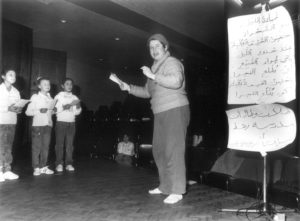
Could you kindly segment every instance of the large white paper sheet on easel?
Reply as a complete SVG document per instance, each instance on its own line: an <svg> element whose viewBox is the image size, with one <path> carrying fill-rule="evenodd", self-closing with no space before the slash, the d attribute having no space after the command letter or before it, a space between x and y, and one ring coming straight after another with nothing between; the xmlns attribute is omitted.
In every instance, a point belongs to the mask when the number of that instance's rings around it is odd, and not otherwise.
<svg viewBox="0 0 300 221"><path fill-rule="evenodd" d="M235 17L228 20L229 67L228 104L247 104L272 103L276 102L283 103L288 102L295 99L295 48L293 27L291 19L289 14L285 8L281 6L267 12L263 12L258 14Z"/></svg>
<svg viewBox="0 0 300 221"><path fill-rule="evenodd" d="M233 109L226 111L229 125L229 135L228 148L233 149L247 151L252 151L264 153L280 149L293 142L296 136L296 121L294 111L279 104L261 104L259 105L255 105Z"/></svg>

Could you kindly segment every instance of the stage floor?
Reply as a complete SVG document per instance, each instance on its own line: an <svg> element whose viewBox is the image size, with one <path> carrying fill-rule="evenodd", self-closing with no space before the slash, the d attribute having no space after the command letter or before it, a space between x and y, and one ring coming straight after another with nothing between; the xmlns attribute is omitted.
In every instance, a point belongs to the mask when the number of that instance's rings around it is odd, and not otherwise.
<svg viewBox="0 0 300 221"><path fill-rule="evenodd" d="M26 220L30 221L41 220L56 220L61 221L70 220L74 221L81 220L109 221L126 220L130 221L133 220L139 221L148 220L187 220L191 221L226 220L230 221L241 220L248 220L244 214L238 216L234 213L221 213L216 210L223 208L244 208L256 203L255 199L222 190L204 185L195 184L189 187L188 194L185 195L182 201L174 205L165 205L163 202L164 196L150 196L147 192L148 189L156 187L158 183L158 179L155 171L150 169L121 166L112 161L104 159L95 159L91 160L82 160L75 164L76 171L72 173L66 173L51 175L42 175L34 178L28 168L19 170L21 176L19 180L15 181L6 181L0 184L0 221L13 220ZM287 215L287 221L300 220L300 214L292 213ZM257 215L252 214L248 217L253 220ZM254 220L266 220L260 218Z"/></svg>

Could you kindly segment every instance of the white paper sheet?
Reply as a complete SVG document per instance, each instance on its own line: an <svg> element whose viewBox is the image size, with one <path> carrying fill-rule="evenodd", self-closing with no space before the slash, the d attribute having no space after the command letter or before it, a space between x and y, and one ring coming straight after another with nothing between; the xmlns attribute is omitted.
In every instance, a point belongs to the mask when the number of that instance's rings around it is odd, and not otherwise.
<svg viewBox="0 0 300 221"><path fill-rule="evenodd" d="M118 78L116 74L112 73L111 73L109 77L109 79L118 84L119 85L120 85L124 82L122 81Z"/></svg>
<svg viewBox="0 0 300 221"><path fill-rule="evenodd" d="M55 98L53 101L52 99L51 103L50 101L48 107L49 110L53 110L56 105L57 101Z"/></svg>
<svg viewBox="0 0 300 221"><path fill-rule="evenodd" d="M22 99L18 100L14 105L15 107L19 107L23 108L26 104L30 102L30 100Z"/></svg>
<svg viewBox="0 0 300 221"><path fill-rule="evenodd" d="M76 99L78 100L74 100L69 104L73 106L74 106L78 104L79 102L80 104L80 100Z"/></svg>
<svg viewBox="0 0 300 221"><path fill-rule="evenodd" d="M283 148L294 141L296 134L296 121L294 111L279 104L261 104L233 109L226 111L229 125L229 133L228 148L233 149L247 151L252 151L264 153L277 150Z"/></svg>
<svg viewBox="0 0 300 221"><path fill-rule="evenodd" d="M295 49L293 25L289 14L285 8L281 6L267 12L251 15L240 16L229 19L228 20L229 66L228 103L237 104L272 103L276 102L283 103L288 102L295 99Z"/></svg>

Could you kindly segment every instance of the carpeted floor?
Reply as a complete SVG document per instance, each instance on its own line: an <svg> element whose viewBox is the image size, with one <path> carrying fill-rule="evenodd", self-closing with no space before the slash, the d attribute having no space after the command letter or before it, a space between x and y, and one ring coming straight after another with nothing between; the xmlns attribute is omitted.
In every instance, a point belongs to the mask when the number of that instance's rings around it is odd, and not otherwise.
<svg viewBox="0 0 300 221"><path fill-rule="evenodd" d="M143 168L127 167L116 164L115 162L103 159L96 159L77 162L75 172L35 177L30 174L29 168L25 169L17 169L21 176L19 180L15 181L6 181L0 184L0 221L13 220L26 220L30 221L39 220L56 220L60 221L70 220L74 221L79 220L98 220L102 221L133 220L139 221L148 220L170 220L174 221L181 220L196 221L219 220L227 220L229 221L253 219L257 217L257 214L249 214L248 219L245 214L238 216L234 213L217 212L221 208L245 208L255 203L255 199L232 193L219 189L203 185L196 184L189 186L188 191L183 200L175 205L166 205L162 202L165 196L152 196L148 195L147 190L157 186L158 182L157 176L154 170ZM287 221L293 221L300 220L300 214L292 213L287 215ZM254 220L266 220L262 217Z"/></svg>

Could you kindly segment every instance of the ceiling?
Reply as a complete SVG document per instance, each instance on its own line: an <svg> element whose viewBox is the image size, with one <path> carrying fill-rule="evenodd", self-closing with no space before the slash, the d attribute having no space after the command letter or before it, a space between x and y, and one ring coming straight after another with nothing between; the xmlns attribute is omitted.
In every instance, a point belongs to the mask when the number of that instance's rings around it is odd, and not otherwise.
<svg viewBox="0 0 300 221"><path fill-rule="evenodd" d="M242 14L254 12L253 7L261 0L2 0L2 16L6 19L24 25L33 29L33 38L34 47L48 48L56 50L67 51L69 58L75 58L90 62L97 62L110 68L135 70L150 59L145 44L150 34L157 32L163 32L170 41L173 51L177 57L187 60L191 57L206 59L211 55L224 56L226 48L226 18ZM271 0L273 5L284 2L294 16L298 16L298 0ZM62 23L63 18L66 22Z"/></svg>
<svg viewBox="0 0 300 221"><path fill-rule="evenodd" d="M68 57L78 56L87 61L93 61L120 67L133 68L148 59L148 52L145 46L147 39L151 33L162 32L168 37L175 52L182 58L192 55L197 56L202 53L210 53L223 52L225 46L224 25L224 0L218 0L114 0L2 0L2 16L6 19L24 25L33 29L34 46L57 50L68 51ZM66 22L62 23L63 18Z"/></svg>

